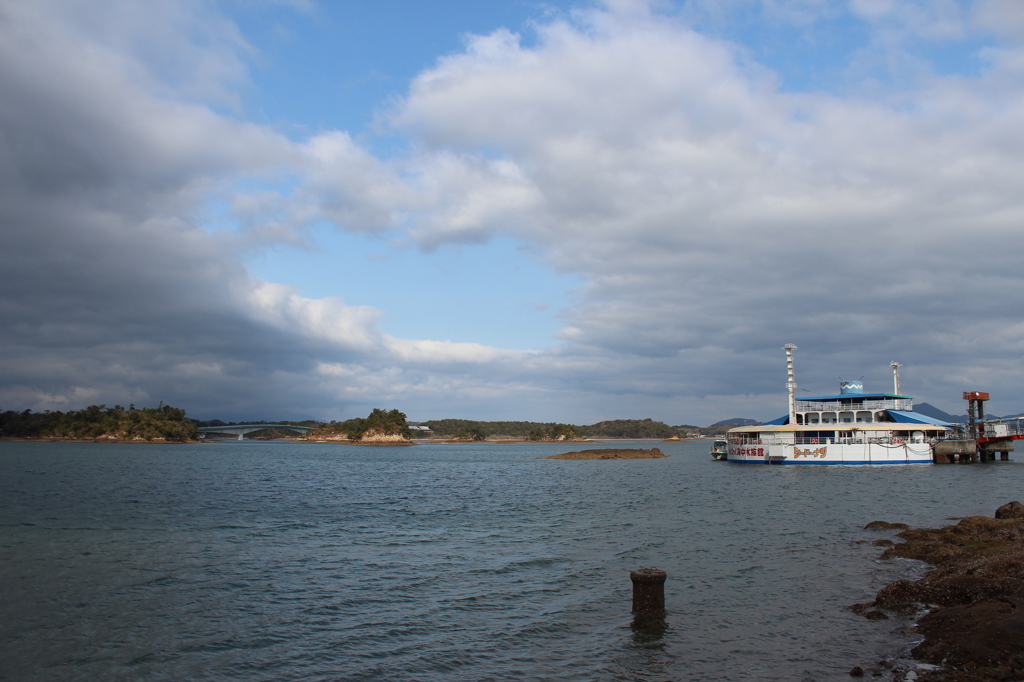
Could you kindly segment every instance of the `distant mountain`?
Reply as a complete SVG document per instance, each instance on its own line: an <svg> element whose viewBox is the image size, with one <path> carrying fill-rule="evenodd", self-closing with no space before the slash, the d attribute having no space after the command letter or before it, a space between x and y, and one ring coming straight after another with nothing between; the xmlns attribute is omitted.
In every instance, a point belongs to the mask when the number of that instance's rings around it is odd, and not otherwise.
<svg viewBox="0 0 1024 682"><path fill-rule="evenodd" d="M967 419L966 415L952 415L928 403L915 403L914 407L914 411L923 415L951 423L965 423Z"/></svg>
<svg viewBox="0 0 1024 682"><path fill-rule="evenodd" d="M914 407L914 411L924 415L932 417L953 423L966 423L968 419L967 414L953 415L945 412L927 403L917 403ZM1018 417L1024 415L1020 414L1007 415L1002 417L992 414L986 414L986 419L1006 419Z"/></svg>
<svg viewBox="0 0 1024 682"><path fill-rule="evenodd" d="M740 426L760 423L759 421L745 418L732 418L713 423L707 428L731 425L729 426Z"/></svg>

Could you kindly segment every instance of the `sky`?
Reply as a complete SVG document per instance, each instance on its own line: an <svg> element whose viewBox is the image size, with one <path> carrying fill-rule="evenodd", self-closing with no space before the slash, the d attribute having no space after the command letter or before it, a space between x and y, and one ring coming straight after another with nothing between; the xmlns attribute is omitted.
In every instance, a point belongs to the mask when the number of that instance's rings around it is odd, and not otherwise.
<svg viewBox="0 0 1024 682"><path fill-rule="evenodd" d="M588 423L631 417L702 426L731 416L769 420L786 412L784 343L795 343L797 395L834 394L841 379L863 379L866 392L891 391L891 360L901 362L901 392L957 414L963 390L990 391L989 413L1024 413L1024 4L1016 0L499 0L253 1L0 0L0 409L67 410L94 404L175 405L198 419L345 419L396 407L415 421L444 418Z"/></svg>

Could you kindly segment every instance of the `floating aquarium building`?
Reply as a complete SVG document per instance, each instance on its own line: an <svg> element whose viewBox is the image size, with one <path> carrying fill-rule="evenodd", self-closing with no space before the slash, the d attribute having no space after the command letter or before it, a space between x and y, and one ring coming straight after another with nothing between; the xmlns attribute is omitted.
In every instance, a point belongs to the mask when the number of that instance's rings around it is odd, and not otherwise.
<svg viewBox="0 0 1024 682"><path fill-rule="evenodd" d="M764 424L731 428L726 435L729 461L780 464L924 464L933 462L933 444L955 435L951 424L914 412L912 398L898 393L898 363L893 363L895 393L865 393L862 381L841 381L839 394L818 396L797 399L792 352L797 346L786 344L790 414Z"/></svg>

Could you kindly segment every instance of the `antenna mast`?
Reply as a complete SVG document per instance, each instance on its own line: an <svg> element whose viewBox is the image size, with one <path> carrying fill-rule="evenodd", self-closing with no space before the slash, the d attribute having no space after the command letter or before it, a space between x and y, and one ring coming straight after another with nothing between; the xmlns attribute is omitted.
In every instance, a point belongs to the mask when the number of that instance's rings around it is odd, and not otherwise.
<svg viewBox="0 0 1024 682"><path fill-rule="evenodd" d="M789 403L789 424L796 424L795 394L796 387L793 358L793 350L797 349L796 344L788 343L782 348L786 351L787 363L787 373L788 379L787 383Z"/></svg>
<svg viewBox="0 0 1024 682"><path fill-rule="evenodd" d="M903 365L895 361L891 361L890 365L893 371L894 387L894 392L896 396L900 395L899 374L899 368Z"/></svg>

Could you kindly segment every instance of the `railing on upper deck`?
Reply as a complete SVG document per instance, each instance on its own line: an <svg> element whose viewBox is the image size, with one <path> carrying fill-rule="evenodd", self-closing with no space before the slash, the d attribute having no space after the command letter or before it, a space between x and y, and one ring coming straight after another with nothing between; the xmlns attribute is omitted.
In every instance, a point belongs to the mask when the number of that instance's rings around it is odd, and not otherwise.
<svg viewBox="0 0 1024 682"><path fill-rule="evenodd" d="M870 436L862 432L855 436L841 437L825 437L797 434L791 439L786 439L768 434L763 434L759 437L755 434L737 434L729 439L729 443L733 445L749 446L754 445L796 445L867 444L897 445L907 442L916 442L906 436L890 435L884 435ZM962 434L956 431L944 432L940 438L931 437L925 438L920 442L933 442L941 440L958 440L963 438ZM904 429L906 431L923 430L921 429Z"/></svg>
<svg viewBox="0 0 1024 682"><path fill-rule="evenodd" d="M797 401L796 406L796 412L841 412L874 411L891 409L901 411L913 411L913 400L893 400L869 401L853 404L841 404L833 402Z"/></svg>

